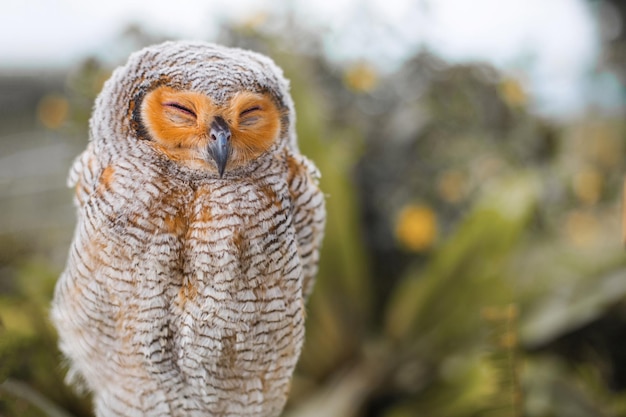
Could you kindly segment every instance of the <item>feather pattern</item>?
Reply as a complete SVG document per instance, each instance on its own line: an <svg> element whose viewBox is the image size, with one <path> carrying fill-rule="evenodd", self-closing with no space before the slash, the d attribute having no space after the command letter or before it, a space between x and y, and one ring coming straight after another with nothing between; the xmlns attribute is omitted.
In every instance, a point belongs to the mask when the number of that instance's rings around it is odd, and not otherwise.
<svg viewBox="0 0 626 417"><path fill-rule="evenodd" d="M278 416L286 403L291 376L299 356L304 336L304 302L311 290L317 266L325 218L324 199L317 185L318 171L297 149L293 106L282 71L269 59L256 53L197 42L169 42L134 53L126 65L117 69L98 96L90 124L90 143L71 169L68 184L76 188L77 224L66 267L57 284L51 314L60 336L60 348L71 364L68 378L80 378L93 393L97 416ZM285 112L278 139L265 153L219 177L216 172L186 168L154 150L138 118L137 109L146 93L161 85L204 93L216 103L223 103L240 91L271 94Z"/></svg>

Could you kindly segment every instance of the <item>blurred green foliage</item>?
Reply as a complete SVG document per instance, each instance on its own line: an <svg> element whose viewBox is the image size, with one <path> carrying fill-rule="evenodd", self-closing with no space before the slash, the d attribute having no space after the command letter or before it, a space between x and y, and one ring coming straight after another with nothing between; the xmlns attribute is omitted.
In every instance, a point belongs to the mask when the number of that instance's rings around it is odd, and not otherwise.
<svg viewBox="0 0 626 417"><path fill-rule="evenodd" d="M225 27L219 42L253 49L273 57L289 77L296 106L300 147L322 171L321 187L327 195L328 221L317 285L308 307L307 337L285 416L389 417L430 416L585 417L626 415L626 261L619 237L620 189L626 165L624 158L624 126L621 118L592 113L575 121L555 122L535 116L522 83L484 64L452 65L422 50L397 71L385 73L365 61L342 66L326 61L317 37L290 25L284 37L269 29L266 19L253 19L242 25ZM32 234L0 233L0 382L0 416L90 416L90 401L63 384L64 368L47 315L54 283L61 270L46 247L36 246ZM113 66L92 57L68 75L64 93L69 119L59 124L76 154L85 145L90 105ZM160 40L133 27L119 41L130 50Z"/></svg>

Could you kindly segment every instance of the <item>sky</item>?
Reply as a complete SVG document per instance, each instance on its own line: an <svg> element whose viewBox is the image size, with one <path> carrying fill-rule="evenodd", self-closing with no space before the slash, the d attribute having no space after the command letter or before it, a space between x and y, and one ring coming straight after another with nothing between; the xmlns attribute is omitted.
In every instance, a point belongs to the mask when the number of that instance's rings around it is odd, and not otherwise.
<svg viewBox="0 0 626 417"><path fill-rule="evenodd" d="M137 23L152 32L175 38L197 38L210 40L216 36L219 21L242 21L262 12L291 9L302 24L322 32L328 54L339 62L366 59L387 68L398 66L409 54L423 46L451 61L486 60L519 78L537 102L539 110L551 114L566 114L578 111L588 98L588 75L597 63L600 52L596 26L587 1L577 0L296 0L282 2L267 0L179 0L173 1L149 0L109 0L97 3L80 0L24 0L3 3L0 22L0 69L65 67L79 62L81 58L111 45L112 40L130 23Z"/></svg>

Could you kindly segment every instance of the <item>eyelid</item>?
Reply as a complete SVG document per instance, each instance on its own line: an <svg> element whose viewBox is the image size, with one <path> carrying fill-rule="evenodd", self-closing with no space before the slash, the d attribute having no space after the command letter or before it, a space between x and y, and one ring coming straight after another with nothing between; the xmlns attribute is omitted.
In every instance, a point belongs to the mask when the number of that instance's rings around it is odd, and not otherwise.
<svg viewBox="0 0 626 417"><path fill-rule="evenodd" d="M248 114L253 112L262 110L261 106L257 105L252 107L251 107L243 111L239 114L239 117L243 117Z"/></svg>
<svg viewBox="0 0 626 417"><path fill-rule="evenodd" d="M176 109L182 112L194 117L195 118L197 117L194 111L176 102L166 102L162 105Z"/></svg>

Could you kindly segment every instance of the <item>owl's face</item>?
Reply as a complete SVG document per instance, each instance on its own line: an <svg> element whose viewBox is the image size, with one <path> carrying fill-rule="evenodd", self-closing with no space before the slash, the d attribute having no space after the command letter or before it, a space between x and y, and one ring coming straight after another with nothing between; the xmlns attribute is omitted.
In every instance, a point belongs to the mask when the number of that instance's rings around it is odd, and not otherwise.
<svg viewBox="0 0 626 417"><path fill-rule="evenodd" d="M208 96L199 92L179 90L166 86L160 86L147 93L141 104L141 121L150 142L156 151L161 153L171 160L190 168L217 171L222 178L225 171L237 168L256 158L268 150L278 138L281 130L281 113L269 93L264 94L247 91L238 92L223 104L217 104Z"/></svg>

